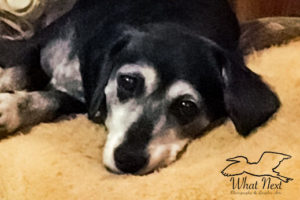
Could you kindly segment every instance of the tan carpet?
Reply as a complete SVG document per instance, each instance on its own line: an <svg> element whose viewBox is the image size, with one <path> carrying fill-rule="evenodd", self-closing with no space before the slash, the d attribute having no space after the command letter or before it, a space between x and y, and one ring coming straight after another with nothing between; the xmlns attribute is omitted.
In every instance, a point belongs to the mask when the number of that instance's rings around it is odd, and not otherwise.
<svg viewBox="0 0 300 200"><path fill-rule="evenodd" d="M300 179L300 60L300 41L280 47L276 47L252 54L248 58L248 66L263 77L279 95L282 105L279 111L265 126L261 127L247 138L240 137L235 130L231 122L226 123L203 137L192 142L180 160L158 172L144 176L116 175L110 173L105 170L101 162L103 145L105 141L105 132L103 128L88 121L85 116L79 116L75 119L62 121L58 123L41 124L35 127L28 133L15 136L0 142L0 200L56 200L88 200L92 199L117 200L184 199L190 200L211 199L299 199ZM292 159L284 160L278 168L281 174L294 179L287 183L281 182L276 178L271 178L271 184L280 184L280 189L262 189L262 178L243 174L238 177L246 177L248 185L257 183L257 189L235 189L232 195L233 185L229 177L225 177L220 173L229 163L225 159L241 155L246 156L250 162L256 162L264 151L274 151L291 155ZM264 162L262 167L272 167L271 163ZM253 194L241 194L241 192L247 192Z"/></svg>

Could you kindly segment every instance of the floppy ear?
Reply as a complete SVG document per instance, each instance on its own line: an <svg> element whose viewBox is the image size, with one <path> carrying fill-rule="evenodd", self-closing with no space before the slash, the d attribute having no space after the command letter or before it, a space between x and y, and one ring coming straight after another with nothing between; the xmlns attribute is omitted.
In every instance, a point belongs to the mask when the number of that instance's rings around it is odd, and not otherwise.
<svg viewBox="0 0 300 200"><path fill-rule="evenodd" d="M242 55L238 53L227 54L223 58L221 72L222 70L222 76L224 83L224 97L225 107L229 117L233 122L235 126L237 131L241 134L245 136L249 134L251 130L262 124L269 119L269 117L280 107L280 103L277 97L270 89L261 79L259 76L246 67Z"/></svg>
<svg viewBox="0 0 300 200"><path fill-rule="evenodd" d="M119 52L128 44L130 37L129 35L124 35L111 45L104 58L104 61L100 62L102 64L101 68L97 77L96 84L94 91L92 92L90 101L88 107L88 118L96 122L101 123L105 120L107 112L106 107L106 99L104 91L110 77L113 67L112 60L117 53Z"/></svg>

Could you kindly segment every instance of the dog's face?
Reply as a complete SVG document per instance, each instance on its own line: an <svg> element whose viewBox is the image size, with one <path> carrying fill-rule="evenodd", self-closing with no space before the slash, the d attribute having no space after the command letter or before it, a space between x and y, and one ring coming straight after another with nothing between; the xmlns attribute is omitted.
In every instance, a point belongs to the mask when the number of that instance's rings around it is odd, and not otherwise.
<svg viewBox="0 0 300 200"><path fill-rule="evenodd" d="M146 173L160 166L166 165L175 160L178 152L182 150L192 136L204 129L210 122L206 112L206 107L202 97L193 84L184 79L177 79L178 77L166 85L153 65L139 62L123 64L119 69L114 72L105 89L107 108L107 116L105 123L109 131L108 137L104 151L104 164L110 169L116 172L137 173Z"/></svg>
<svg viewBox="0 0 300 200"><path fill-rule="evenodd" d="M236 119L247 114L240 114L235 110L243 108L233 108L226 103L228 98L234 104L229 86L232 80L237 85L236 80L232 77L235 72L224 65L230 65L219 47L209 40L172 29L158 28L145 32L137 32L117 44L105 65L109 65L111 69L105 85L100 87L104 90L103 99L100 98L98 93L94 94L93 100L99 106L92 106L93 112L100 109L105 118L105 124L108 130L108 135L104 150L103 159L105 166L110 170L117 173L123 173L144 174L150 172L159 167L167 165L176 160L178 153L182 151L189 141L205 131L217 120L227 115L231 117L240 132L247 132L261 122L256 121L254 125L245 123L241 120ZM273 95L263 83L251 72L244 69L234 69L242 72L240 76L246 75L246 79L253 82L262 90L267 90L264 94L273 99ZM259 120L262 121L262 117L258 116ZM101 105L106 107L101 110ZM234 92L239 93L238 88ZM252 93L252 89L247 92Z"/></svg>

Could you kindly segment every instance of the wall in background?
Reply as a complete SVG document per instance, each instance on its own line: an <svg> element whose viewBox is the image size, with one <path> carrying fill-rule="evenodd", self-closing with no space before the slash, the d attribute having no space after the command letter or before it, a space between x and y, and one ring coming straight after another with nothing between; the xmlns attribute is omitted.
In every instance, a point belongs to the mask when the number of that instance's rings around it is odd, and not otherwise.
<svg viewBox="0 0 300 200"><path fill-rule="evenodd" d="M237 14L237 15L240 20L241 21L245 21L253 19L262 17L275 16L299 16L300 18L300 0L229 0Z"/></svg>

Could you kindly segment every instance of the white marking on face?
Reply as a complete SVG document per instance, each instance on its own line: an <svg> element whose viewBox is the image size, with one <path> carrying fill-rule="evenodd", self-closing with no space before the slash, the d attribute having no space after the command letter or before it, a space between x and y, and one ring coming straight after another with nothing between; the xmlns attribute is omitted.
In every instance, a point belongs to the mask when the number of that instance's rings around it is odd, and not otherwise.
<svg viewBox="0 0 300 200"><path fill-rule="evenodd" d="M65 92L83 102L84 102L84 96L83 91L82 80L80 72L80 64L77 54L70 58L72 51L72 38L74 37L74 33L72 30L69 35L62 39L57 39L49 43L41 52L41 63L44 70L51 78L50 85L59 90Z"/></svg>
<svg viewBox="0 0 300 200"><path fill-rule="evenodd" d="M128 130L132 123L134 123L138 119L141 114L143 110L142 106L138 105L133 101L128 101L127 103L123 104L112 105L110 109L111 109L111 113L107 116L105 123L109 131L103 154L103 160L104 164L112 170L119 172L115 165L114 158L114 152L117 147L124 141L126 131Z"/></svg>
<svg viewBox="0 0 300 200"><path fill-rule="evenodd" d="M103 161L106 166L112 170L116 172L120 172L117 168L115 164L114 157L114 152L117 147L124 141L127 131L133 123L137 121L143 112L143 104L139 105L135 99L131 99L122 104L117 97L117 89L118 87L116 78L109 80L109 81L105 89L106 100L108 107L108 111L107 118L105 123L109 131L103 154ZM115 74L127 74L138 73L145 79L146 94L140 98L146 97L152 93L156 89L157 85L157 76L155 71L152 66L144 65L128 64L121 67Z"/></svg>
<svg viewBox="0 0 300 200"><path fill-rule="evenodd" d="M194 88L191 84L183 80L178 80L180 81L177 81L170 86L167 92L167 100L171 101L176 98L183 95L189 95L192 97L195 102L199 102L201 99L201 97L199 93Z"/></svg>
<svg viewBox="0 0 300 200"><path fill-rule="evenodd" d="M139 173L143 174L149 172L157 168L161 167L166 166L175 161L179 152L182 151L189 141L189 139L182 139L177 136L177 130L175 129L169 129L159 136L154 138L149 144L148 148L148 152L150 156L148 165Z"/></svg>

